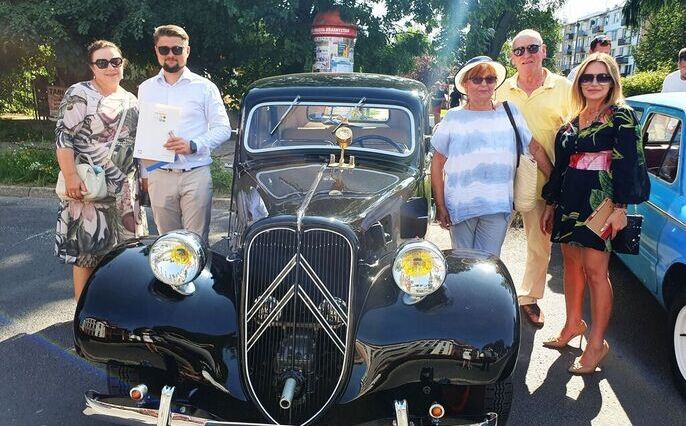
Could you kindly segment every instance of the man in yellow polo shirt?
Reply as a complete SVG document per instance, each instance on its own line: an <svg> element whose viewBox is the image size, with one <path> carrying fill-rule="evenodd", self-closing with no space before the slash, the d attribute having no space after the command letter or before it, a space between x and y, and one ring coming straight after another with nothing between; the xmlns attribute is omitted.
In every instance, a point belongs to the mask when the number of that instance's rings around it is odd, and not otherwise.
<svg viewBox="0 0 686 426"><path fill-rule="evenodd" d="M542 188L551 172L554 159L554 142L557 131L568 118L570 106L571 83L565 78L549 71L543 67L543 61L546 56L546 47L540 34L536 31L528 29L517 34L513 40L510 58L517 70L516 74L506 80L498 90L496 96L498 101L508 101L515 104L524 116L534 139L529 149L538 162L538 174L537 191L539 198L536 208L529 212L522 213L523 222L527 240L527 258L523 280L517 291L520 307L531 323L540 327L544 325L544 316L537 302L543 297L551 248L550 238L541 231L539 223L545 204L540 195Z"/></svg>

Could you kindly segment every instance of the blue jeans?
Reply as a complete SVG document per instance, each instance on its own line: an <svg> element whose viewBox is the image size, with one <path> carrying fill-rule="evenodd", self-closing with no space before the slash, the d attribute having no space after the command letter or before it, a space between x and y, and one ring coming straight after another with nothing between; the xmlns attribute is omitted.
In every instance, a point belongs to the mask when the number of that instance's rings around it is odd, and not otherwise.
<svg viewBox="0 0 686 426"><path fill-rule="evenodd" d="M500 257L501 250L505 237L509 221L509 214L501 213L496 214L486 215L468 219L459 223L451 225L450 230L453 249L463 248L472 249L479 249Z"/></svg>

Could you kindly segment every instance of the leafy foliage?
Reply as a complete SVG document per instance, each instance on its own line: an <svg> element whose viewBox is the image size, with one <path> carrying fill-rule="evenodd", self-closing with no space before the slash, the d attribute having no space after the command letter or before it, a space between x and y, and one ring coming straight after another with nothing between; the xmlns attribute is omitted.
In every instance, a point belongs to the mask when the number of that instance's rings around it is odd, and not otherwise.
<svg viewBox="0 0 686 426"><path fill-rule="evenodd" d="M40 186L55 184L59 170L55 154L54 148L43 145L26 144L18 148L13 148L8 150L0 151L0 182L5 183L11 183L34 184Z"/></svg>
<svg viewBox="0 0 686 426"><path fill-rule="evenodd" d="M623 15L629 25L638 27L642 18L648 18L659 12L662 8L676 6L686 6L686 0L627 0L623 9Z"/></svg>
<svg viewBox="0 0 686 426"><path fill-rule="evenodd" d="M686 45L686 4L682 5L675 4L661 9L649 19L645 33L634 52L638 69L643 71L654 70L662 68L675 69L677 60L677 55L680 48Z"/></svg>
<svg viewBox="0 0 686 426"><path fill-rule="evenodd" d="M656 93L661 91L663 81L669 71L665 68L653 71L638 72L630 76L622 78L622 87L624 96L628 97L641 94L652 93Z"/></svg>

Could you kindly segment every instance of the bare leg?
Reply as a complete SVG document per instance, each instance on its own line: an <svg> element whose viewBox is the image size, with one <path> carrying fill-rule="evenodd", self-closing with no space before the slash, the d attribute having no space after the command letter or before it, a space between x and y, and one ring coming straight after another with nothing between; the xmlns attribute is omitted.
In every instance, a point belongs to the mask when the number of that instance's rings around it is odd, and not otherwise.
<svg viewBox="0 0 686 426"><path fill-rule="evenodd" d="M604 338L609 322L611 316L613 301L613 293L608 273L608 269L610 253L600 251L588 248L583 248L582 255L584 268L588 282L590 293L592 324L592 328L588 338L588 345L582 356L580 361L582 365L590 365L596 362L604 348Z"/></svg>
<svg viewBox="0 0 686 426"><path fill-rule="evenodd" d="M74 266L73 269L74 296L77 303L83 290L88 279L93 272L94 268Z"/></svg>
<svg viewBox="0 0 686 426"><path fill-rule="evenodd" d="M562 340L566 339L579 330L579 326L583 318L583 301L585 289L585 283L586 279L582 261L582 248L571 246L567 244L561 244L561 248L563 256L563 279L566 308L566 322L560 336Z"/></svg>

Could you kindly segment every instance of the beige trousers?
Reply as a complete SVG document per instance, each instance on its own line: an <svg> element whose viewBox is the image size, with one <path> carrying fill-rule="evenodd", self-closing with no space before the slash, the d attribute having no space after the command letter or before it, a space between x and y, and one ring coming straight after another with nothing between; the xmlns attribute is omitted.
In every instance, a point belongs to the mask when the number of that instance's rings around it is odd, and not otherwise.
<svg viewBox="0 0 686 426"><path fill-rule="evenodd" d="M149 193L154 220L160 234L179 229L185 229L197 233L206 243L208 239L213 187L209 166L204 166L188 171L169 171L162 169L157 169L149 174Z"/></svg>
<svg viewBox="0 0 686 426"><path fill-rule="evenodd" d="M519 305L533 304L543 297L546 284L547 271L551 252L551 245L550 236L543 233L540 228L540 219L545 207L545 200L538 200L535 207L532 211L521 214L523 220L524 228L527 240L527 253L526 264L522 282L517 290Z"/></svg>

